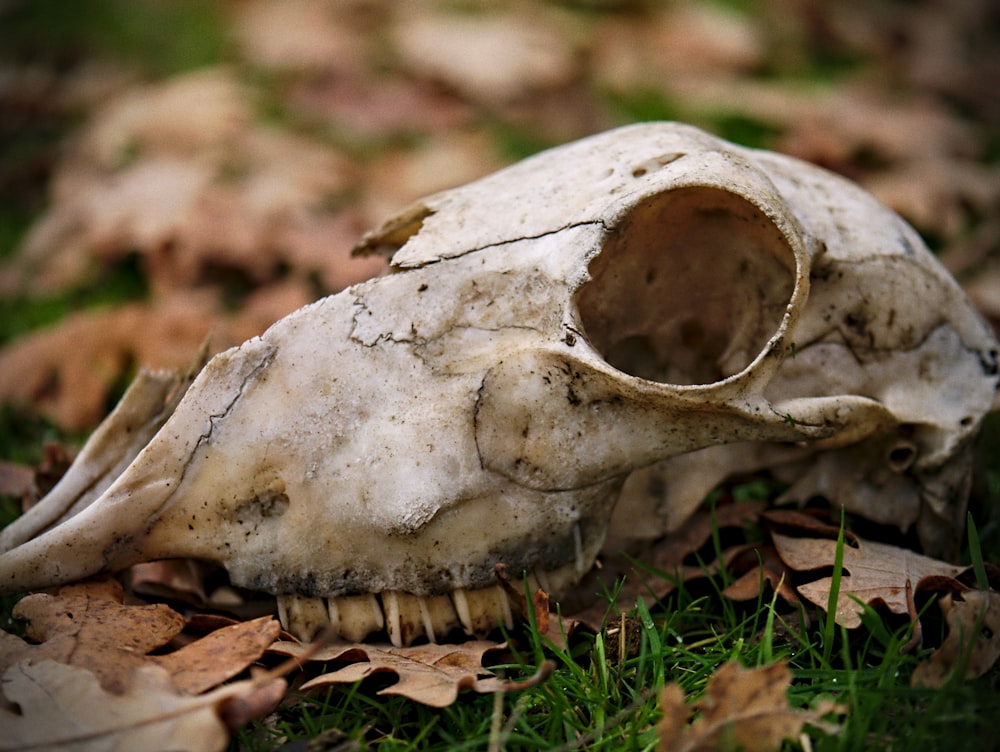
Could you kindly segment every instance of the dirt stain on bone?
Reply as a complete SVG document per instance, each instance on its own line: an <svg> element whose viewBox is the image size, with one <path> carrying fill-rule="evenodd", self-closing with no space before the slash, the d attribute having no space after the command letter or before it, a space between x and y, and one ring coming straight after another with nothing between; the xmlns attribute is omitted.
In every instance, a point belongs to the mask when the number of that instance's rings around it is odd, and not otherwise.
<svg viewBox="0 0 1000 752"><path fill-rule="evenodd" d="M250 497L236 504L232 512L232 516L238 524L251 526L255 528L266 520L279 518L286 512L290 502L289 498L285 492L285 482L277 475L272 475L260 484L256 484L254 494Z"/></svg>

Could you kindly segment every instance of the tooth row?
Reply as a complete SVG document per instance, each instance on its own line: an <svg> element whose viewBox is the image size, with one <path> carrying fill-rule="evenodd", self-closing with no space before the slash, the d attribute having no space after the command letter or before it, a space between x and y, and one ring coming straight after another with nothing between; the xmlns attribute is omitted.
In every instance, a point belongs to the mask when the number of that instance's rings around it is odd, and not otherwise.
<svg viewBox="0 0 1000 752"><path fill-rule="evenodd" d="M399 591L385 591L378 595L372 594L326 598L295 595L277 596L278 616L283 627L300 640L310 641L327 626L338 636L350 642L360 642L370 634L385 629L392 644L397 647L405 646L422 637L433 643L443 638L453 629L461 627L467 635L482 637L500 625L511 628L514 621L509 596L500 584L480 589L459 588L447 595L419 596ZM577 580L576 566L572 564L554 571L536 573L528 580L532 590L536 585L549 592L560 592ZM522 588L524 583L517 582L513 587Z"/></svg>

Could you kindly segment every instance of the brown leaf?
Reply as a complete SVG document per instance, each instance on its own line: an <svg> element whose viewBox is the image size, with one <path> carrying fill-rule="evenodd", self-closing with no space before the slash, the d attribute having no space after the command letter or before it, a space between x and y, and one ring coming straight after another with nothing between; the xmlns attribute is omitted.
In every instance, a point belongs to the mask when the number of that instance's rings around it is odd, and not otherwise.
<svg viewBox="0 0 1000 752"><path fill-rule="evenodd" d="M884 604L892 613L905 614L909 612L906 594L907 582L916 592L924 578L935 575L954 577L963 572L966 568L946 563L894 546L858 539L858 547L845 545L843 549L843 575L840 582L836 614L836 622L847 628L860 627L863 608L851 596L868 605ZM827 539L795 538L775 533L772 537L779 554L786 564L799 572L832 567L835 561L836 541ZM798 593L825 610L828 605L832 577L825 577L818 580L798 586Z"/></svg>
<svg viewBox="0 0 1000 752"><path fill-rule="evenodd" d="M672 750L674 744L684 731L690 717L691 712L686 704L684 692L679 685L671 683L665 686L660 699L660 704L663 715L658 727L661 750Z"/></svg>
<svg viewBox="0 0 1000 752"><path fill-rule="evenodd" d="M482 667L485 654L503 649L506 645L485 641L470 641L456 645L430 644L400 648L360 644L335 646L319 650L310 660L317 661L353 661L345 667L317 677L301 685L303 690L335 684L355 682L379 673L395 673L399 679L397 683L379 691L380 695L401 695L431 707L445 707L454 703L461 689L469 689L482 694L509 688L509 684ZM308 648L296 643L280 642L271 647L270 652L294 657L302 654Z"/></svg>
<svg viewBox="0 0 1000 752"><path fill-rule="evenodd" d="M532 16L510 13L460 14L423 10L401 18L394 31L394 43L405 67L418 76L447 85L472 101L495 106L500 106L568 84L577 73L577 61L563 31L536 13Z"/></svg>
<svg viewBox="0 0 1000 752"><path fill-rule="evenodd" d="M264 331L275 320L308 302L309 296L302 292L274 300L265 297L284 288L274 284L250 297L242 313L228 314L213 291L205 289L177 294L158 302L127 304L112 310L88 311L70 315L54 327L40 330L0 348L0 402L28 403L66 430L77 431L93 428L104 416L109 392L135 362L151 369L183 369L210 337L213 353Z"/></svg>
<svg viewBox="0 0 1000 752"><path fill-rule="evenodd" d="M235 721L245 721L245 714L231 712L234 707L253 708L258 715L270 709L284 694L284 681L268 677L229 684L206 694L191 696L178 692L165 668L149 665L136 669L129 692L122 695L107 692L92 673L84 669L49 660L20 662L3 673L3 689L7 699L16 709L0 708L0 725L4 730L0 743L1 751L56 749L83 752L111 750L135 750L183 752L212 752L226 748L230 728L223 716L230 713Z"/></svg>
<svg viewBox="0 0 1000 752"><path fill-rule="evenodd" d="M204 606L207 600L204 590L204 576L201 562L190 559L173 559L139 563L129 568L129 580L132 591L141 596L168 599Z"/></svg>
<svg viewBox="0 0 1000 752"><path fill-rule="evenodd" d="M238 674L259 658L280 633L279 622L268 616L218 629L173 652L152 656L147 653L164 646L179 635L185 626L185 618L165 605L125 605L120 584L115 580L86 582L61 588L57 595L33 594L22 599L14 609L15 617L28 620L26 636L42 644L31 645L5 633L0 638L5 649L0 659L0 671L18 662L50 659L87 669L95 675L105 690L120 695L130 690L131 675L136 668L153 664L168 670L178 690L192 694L203 692Z"/></svg>
<svg viewBox="0 0 1000 752"><path fill-rule="evenodd" d="M761 516L762 520L770 530L776 530L801 536L807 533L817 537L831 538L836 539L839 531L839 525L834 523L830 518L826 510L804 510L784 508L767 509ZM849 531L845 530L845 541L855 541L856 537Z"/></svg>
<svg viewBox="0 0 1000 752"><path fill-rule="evenodd" d="M964 678L969 679L978 678L990 670L1000 657L1000 594L978 590L970 590L958 595L946 594L939 600L948 625L948 634L941 646L925 661L918 665L911 678L911 685L936 688L943 686L960 667L965 666Z"/></svg>
<svg viewBox="0 0 1000 752"><path fill-rule="evenodd" d="M4 697L0 700L0 724L5 728L0 750L34 748L188 750L223 749L228 738L225 731L269 711L284 696L285 682L271 674L209 690L240 673L260 657L281 631L277 622L270 616L221 628L173 652L152 656L146 654L179 637L185 619L168 607L125 604L121 587L116 580L88 582L61 588L56 595L32 594L16 605L14 615L28 620L26 635L42 644L34 645L0 631L0 670L3 674Z"/></svg>
<svg viewBox="0 0 1000 752"><path fill-rule="evenodd" d="M729 563L736 577L722 592L725 597L735 600L750 600L761 596L761 587L766 581L787 603L796 604L799 600L790 582L790 572L772 546L746 546L734 560ZM750 561L750 567L745 564Z"/></svg>
<svg viewBox="0 0 1000 752"><path fill-rule="evenodd" d="M608 590L615 580L624 576L625 580L614 605L617 610L626 610L633 607L639 597L647 594L659 599L673 591L677 582L706 576L706 567L687 565L685 559L705 545L712 535L713 528L722 529L740 527L759 518L766 506L766 502L749 501L732 504L721 505L713 511L701 509L688 519L680 528L655 542L648 550L633 553L620 559L608 556L601 570L593 572L591 576L600 579ZM607 602L601 600L571 614L576 620L599 625L608 609ZM723 552L723 560L708 565L709 573L738 554L740 549ZM666 577L651 575L647 569L665 573ZM642 561L642 566L633 566L635 560Z"/></svg>
<svg viewBox="0 0 1000 752"><path fill-rule="evenodd" d="M796 738L806 724L817 726L832 733L837 727L821 720L823 716L839 710L831 705L822 705L815 710L792 709L785 694L791 682L791 672L783 662L754 669L744 669L735 661L721 666L709 680L704 696L692 707L701 713L690 726L685 725L692 712L684 703L683 692L675 684L666 687L661 699L664 718L660 725L660 749L666 752L708 752L719 749L740 749L746 752L766 752L779 750L784 739Z"/></svg>
<svg viewBox="0 0 1000 752"><path fill-rule="evenodd" d="M165 605L123 605L121 585L113 580L60 587L58 595L35 594L25 597L14 608L14 617L28 620L26 636L42 644L5 652L0 662L0 669L29 657L35 662L47 658L86 669L95 675L104 689L117 694L125 692L133 669L148 663L146 653L165 645L183 630L184 618Z"/></svg>
<svg viewBox="0 0 1000 752"><path fill-rule="evenodd" d="M347 4L320 2L312 0L287 0L279 4L258 0L234 5L234 25L237 38L245 55L257 66L280 71L314 71L328 74L357 75L363 70L365 39L358 28L352 28L349 12L341 12Z"/></svg>
<svg viewBox="0 0 1000 752"><path fill-rule="evenodd" d="M177 689L182 693L197 694L216 686L240 673L249 665L257 661L277 638L281 630L279 622L268 615L254 620L239 623L214 631L194 642L166 655L149 657L149 661L167 669Z"/></svg>

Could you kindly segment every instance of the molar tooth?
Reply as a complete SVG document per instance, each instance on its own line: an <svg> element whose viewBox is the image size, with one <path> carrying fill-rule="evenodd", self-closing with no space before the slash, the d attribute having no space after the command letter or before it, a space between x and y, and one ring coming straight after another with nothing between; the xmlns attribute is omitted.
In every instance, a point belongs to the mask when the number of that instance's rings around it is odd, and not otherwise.
<svg viewBox="0 0 1000 752"><path fill-rule="evenodd" d="M460 588L451 593L456 612L466 633L482 637L489 633L492 629L501 624L510 629L513 625L513 619L507 594L500 585L472 590Z"/></svg>
<svg viewBox="0 0 1000 752"><path fill-rule="evenodd" d="M330 622L341 637L350 642L359 642L371 633L381 630L385 624L383 612L374 593L352 596L341 596L327 599L327 609Z"/></svg>
<svg viewBox="0 0 1000 752"><path fill-rule="evenodd" d="M277 596L277 601L279 620L284 628L300 640L306 642L311 640L325 627L331 622L324 600L320 598L291 594Z"/></svg>

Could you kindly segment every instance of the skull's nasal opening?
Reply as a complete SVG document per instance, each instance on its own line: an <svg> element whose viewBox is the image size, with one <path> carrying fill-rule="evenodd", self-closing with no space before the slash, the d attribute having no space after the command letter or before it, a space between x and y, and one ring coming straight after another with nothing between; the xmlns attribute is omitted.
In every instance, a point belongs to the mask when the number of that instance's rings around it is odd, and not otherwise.
<svg viewBox="0 0 1000 752"><path fill-rule="evenodd" d="M779 327L795 286L795 255L782 233L760 209L738 195L714 187L687 187L649 197L635 207L609 235L604 247L589 265L591 280L579 290L576 300L581 320L590 342L612 366L631 375L667 384L709 384L742 371L754 360Z"/></svg>

